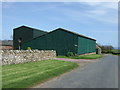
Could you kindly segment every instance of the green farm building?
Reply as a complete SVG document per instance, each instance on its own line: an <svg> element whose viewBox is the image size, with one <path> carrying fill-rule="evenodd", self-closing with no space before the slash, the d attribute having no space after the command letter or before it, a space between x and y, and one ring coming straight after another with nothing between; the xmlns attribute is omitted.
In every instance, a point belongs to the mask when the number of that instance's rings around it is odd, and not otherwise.
<svg viewBox="0 0 120 90"><path fill-rule="evenodd" d="M13 47L15 50L19 49L19 42L21 39L22 43L26 41L30 40L39 36L46 34L47 32L40 30L32 28L26 26L23 26L13 29Z"/></svg>
<svg viewBox="0 0 120 90"><path fill-rule="evenodd" d="M22 26L14 29L13 39L13 43L14 49L21 49L26 50L29 46L31 49L46 50L55 50L57 53L57 55L65 55L69 52L73 52L75 54L81 54L92 53L96 53L96 40L88 37L86 36L81 35L77 33L72 32L61 28L59 28L50 32L44 32L46 31L39 30L25 26Z"/></svg>

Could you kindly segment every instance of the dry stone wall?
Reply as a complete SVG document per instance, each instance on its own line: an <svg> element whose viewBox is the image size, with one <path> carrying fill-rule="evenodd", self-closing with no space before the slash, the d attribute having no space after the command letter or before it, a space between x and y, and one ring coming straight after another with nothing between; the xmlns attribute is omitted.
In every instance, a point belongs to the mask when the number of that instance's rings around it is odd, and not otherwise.
<svg viewBox="0 0 120 90"><path fill-rule="evenodd" d="M53 59L56 57L56 51L50 50L0 50L0 53L2 53L2 59L1 57L2 61L2 65L15 64L27 62L36 61L46 60Z"/></svg>

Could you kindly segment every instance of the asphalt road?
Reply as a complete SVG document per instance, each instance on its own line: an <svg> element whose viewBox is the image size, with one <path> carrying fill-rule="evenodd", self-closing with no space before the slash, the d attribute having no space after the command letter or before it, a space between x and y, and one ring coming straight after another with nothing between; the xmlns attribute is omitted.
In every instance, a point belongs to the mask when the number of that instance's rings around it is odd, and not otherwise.
<svg viewBox="0 0 120 90"><path fill-rule="evenodd" d="M57 78L55 78L44 83L36 86L33 88L118 88L118 58L117 56L107 55L106 56L97 61L93 63L90 63L84 67L80 68L80 67L74 70L73 71L63 75Z"/></svg>

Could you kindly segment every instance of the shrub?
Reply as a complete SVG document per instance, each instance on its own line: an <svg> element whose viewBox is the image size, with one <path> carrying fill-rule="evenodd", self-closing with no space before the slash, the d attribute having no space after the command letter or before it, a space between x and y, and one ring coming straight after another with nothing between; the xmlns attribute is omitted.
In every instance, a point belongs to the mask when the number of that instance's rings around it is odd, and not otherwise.
<svg viewBox="0 0 120 90"><path fill-rule="evenodd" d="M73 52L68 52L66 56L71 57L69 56L74 56Z"/></svg>
<svg viewBox="0 0 120 90"><path fill-rule="evenodd" d="M116 55L120 55L120 50L114 50L116 49L112 50L112 54Z"/></svg>
<svg viewBox="0 0 120 90"><path fill-rule="evenodd" d="M27 47L27 50L31 50L31 47Z"/></svg>

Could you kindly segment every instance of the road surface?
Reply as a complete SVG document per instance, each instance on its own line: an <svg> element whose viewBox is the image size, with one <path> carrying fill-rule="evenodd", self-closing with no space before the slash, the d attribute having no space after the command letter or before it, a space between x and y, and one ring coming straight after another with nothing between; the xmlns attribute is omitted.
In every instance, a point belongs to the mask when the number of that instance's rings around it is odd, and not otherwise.
<svg viewBox="0 0 120 90"><path fill-rule="evenodd" d="M93 63L90 63L84 67L80 67L74 70L73 71L63 75L57 78L55 78L44 83L39 85L37 85L33 88L118 88L118 58L117 56L109 55L104 55L106 56L102 58Z"/></svg>

